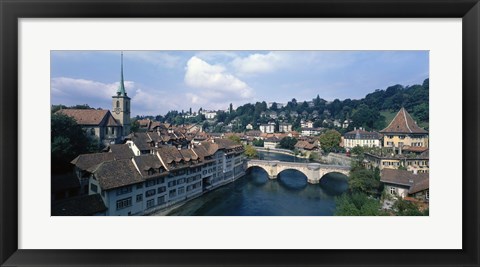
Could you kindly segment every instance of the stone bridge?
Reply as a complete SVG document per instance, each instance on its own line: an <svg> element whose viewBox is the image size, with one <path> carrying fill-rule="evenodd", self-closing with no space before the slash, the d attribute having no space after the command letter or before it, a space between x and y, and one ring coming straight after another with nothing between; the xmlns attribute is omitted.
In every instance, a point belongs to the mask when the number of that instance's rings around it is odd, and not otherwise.
<svg viewBox="0 0 480 267"><path fill-rule="evenodd" d="M345 174L343 175L349 176L350 166L329 165L317 163L300 163L290 162L263 160L249 160L247 163L247 168L254 167L259 167L263 169L267 172L270 179L276 179L279 173L285 170L290 169L297 170L303 173L307 178L307 182L314 184L319 183L320 179L325 175L329 173L335 172Z"/></svg>

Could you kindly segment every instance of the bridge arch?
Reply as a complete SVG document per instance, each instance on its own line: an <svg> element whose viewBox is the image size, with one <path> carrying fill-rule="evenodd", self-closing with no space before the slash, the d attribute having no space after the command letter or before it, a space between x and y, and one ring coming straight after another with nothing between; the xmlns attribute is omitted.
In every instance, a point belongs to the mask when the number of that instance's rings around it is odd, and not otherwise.
<svg viewBox="0 0 480 267"><path fill-rule="evenodd" d="M350 171L349 170L345 170L331 169L330 170L326 169L325 170L321 170L320 173L319 177L319 181L327 175L330 174L341 174L345 176L348 179Z"/></svg>
<svg viewBox="0 0 480 267"><path fill-rule="evenodd" d="M307 174L306 174L300 170L292 168L286 168L278 173L277 178L278 181L280 185L290 191L295 191L302 190L306 187L307 187L309 183Z"/></svg>
<svg viewBox="0 0 480 267"><path fill-rule="evenodd" d="M306 163L284 162L279 161L257 160L250 160L247 164L247 169L255 166L263 169L267 172L270 179L276 179L279 173L285 170L293 169L302 173L307 177L307 182L314 184L319 183L320 179L325 175L332 172L338 172L344 174L348 177L350 168L351 167L345 166L328 165L316 163Z"/></svg>

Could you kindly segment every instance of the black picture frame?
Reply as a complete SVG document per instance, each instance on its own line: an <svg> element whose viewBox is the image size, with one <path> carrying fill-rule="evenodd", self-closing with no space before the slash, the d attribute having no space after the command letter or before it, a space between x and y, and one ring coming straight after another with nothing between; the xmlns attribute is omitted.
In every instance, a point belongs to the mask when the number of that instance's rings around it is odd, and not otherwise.
<svg viewBox="0 0 480 267"><path fill-rule="evenodd" d="M408 266L430 265L479 266L479 193L478 173L479 109L480 19L480 6L477 0L377 0L373 1L337 0L264 0L252 1L230 0L148 0L100 1L84 0L64 1L42 0L0 0L1 63L0 82L1 117L0 122L0 194L1 200L0 221L0 261L3 266L84 266L148 266L227 266L231 265L244 266L300 266L304 265L319 266L395 265ZM180 17L220 17L225 18L238 17L289 18L322 17L357 18L361 17L382 18L462 18L463 58L462 114L463 118L462 140L463 174L462 181L463 245L461 250L22 250L18 249L18 150L18 28L18 18L41 18L45 17L86 18Z"/></svg>

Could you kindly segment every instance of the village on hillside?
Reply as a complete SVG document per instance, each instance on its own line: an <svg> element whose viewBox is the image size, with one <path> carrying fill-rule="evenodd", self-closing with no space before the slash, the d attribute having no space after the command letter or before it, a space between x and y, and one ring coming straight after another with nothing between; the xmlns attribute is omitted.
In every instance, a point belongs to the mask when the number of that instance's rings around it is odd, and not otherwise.
<svg viewBox="0 0 480 267"><path fill-rule="evenodd" d="M113 215L148 215L170 209L243 177L247 172L247 160L261 158L258 151L282 153L314 162L351 166L349 182L352 199L356 193L365 195L364 204L375 198L374 208L349 206L349 200L340 198L335 215L428 215L429 195L429 145L428 114L421 122L428 127L421 127L403 105L390 114L390 118L374 114L369 107L359 101L326 101L318 97L312 100L297 103L295 99L287 103L259 102L225 110L209 110L170 112L164 116L131 116L131 102L124 85L122 64L120 87L112 97L112 110L94 109L87 106L68 107L61 105L52 107L52 216ZM411 108L418 119L424 110L420 104ZM76 142L72 143L65 138L66 134L76 134ZM389 90L394 92L410 90L398 87ZM428 78L419 90L428 89ZM72 133L79 128L81 133Z"/></svg>

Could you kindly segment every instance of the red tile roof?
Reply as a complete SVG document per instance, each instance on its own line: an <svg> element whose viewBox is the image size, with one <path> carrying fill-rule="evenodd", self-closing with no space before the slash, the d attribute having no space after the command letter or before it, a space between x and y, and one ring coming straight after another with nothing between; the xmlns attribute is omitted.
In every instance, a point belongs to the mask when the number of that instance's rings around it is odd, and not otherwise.
<svg viewBox="0 0 480 267"><path fill-rule="evenodd" d="M93 167L97 166L103 162L113 160L115 159L115 154L106 152L107 153L100 153L82 154L78 156L73 160L70 162L80 169L86 171Z"/></svg>
<svg viewBox="0 0 480 267"><path fill-rule="evenodd" d="M406 170L390 169L386 169L381 170L381 177L380 181L386 183L407 186L410 190L420 188L424 188L414 192L409 193L414 193L428 188L429 182L429 173L421 173L415 174L411 172Z"/></svg>
<svg viewBox="0 0 480 267"><path fill-rule="evenodd" d="M98 179L100 185L102 189L107 190L142 182L144 181L143 178L137 170L133 163L131 159L125 159L123 160L119 160L107 161L100 164L98 168L94 171L96 179Z"/></svg>
<svg viewBox="0 0 480 267"><path fill-rule="evenodd" d="M380 131L380 133L428 133L427 131L419 127L407 111L403 108L401 108L394 118L386 128Z"/></svg>
<svg viewBox="0 0 480 267"><path fill-rule="evenodd" d="M402 150L404 151L420 153L424 152L428 150L428 147L419 147L407 146L403 146Z"/></svg>
<svg viewBox="0 0 480 267"><path fill-rule="evenodd" d="M81 109L63 109L56 112L62 114L66 115L75 119L78 124L83 125L99 125L103 123L106 126L121 126L113 117L109 111L109 110L82 109Z"/></svg>

